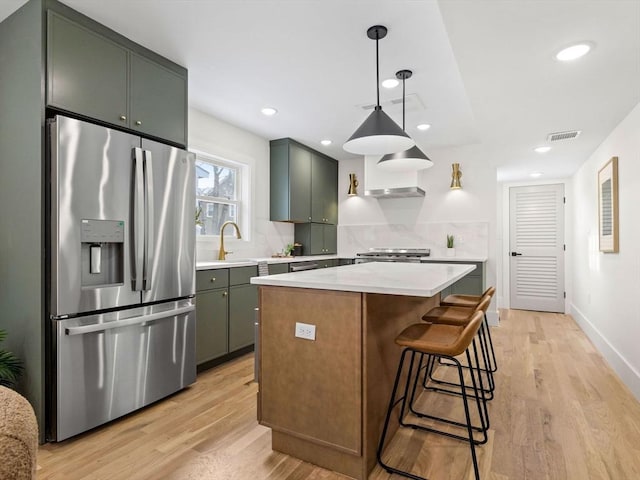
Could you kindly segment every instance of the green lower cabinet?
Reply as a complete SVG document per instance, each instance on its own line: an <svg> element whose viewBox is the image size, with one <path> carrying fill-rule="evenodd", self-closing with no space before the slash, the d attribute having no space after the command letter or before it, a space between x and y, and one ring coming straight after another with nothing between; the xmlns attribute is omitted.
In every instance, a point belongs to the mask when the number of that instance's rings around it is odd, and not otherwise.
<svg viewBox="0 0 640 480"><path fill-rule="evenodd" d="M269 275L279 274L284 273L288 273L289 271L289 263L279 263L275 264L270 264L268 265L268 269Z"/></svg>
<svg viewBox="0 0 640 480"><path fill-rule="evenodd" d="M229 351L232 352L241 348L254 344L254 337L255 309L258 303L258 291L256 285L238 285L230 287L229 292Z"/></svg>
<svg viewBox="0 0 640 480"><path fill-rule="evenodd" d="M228 289L224 288L198 292L196 296L196 355L197 365L209 361L228 353Z"/></svg>
<svg viewBox="0 0 640 480"><path fill-rule="evenodd" d="M485 289L485 283L486 270L484 262L467 262L451 260L452 261L439 261L423 260L423 263L439 263L462 264L474 264L476 269L450 286L442 290L440 293L442 299L449 295L454 294L481 295Z"/></svg>

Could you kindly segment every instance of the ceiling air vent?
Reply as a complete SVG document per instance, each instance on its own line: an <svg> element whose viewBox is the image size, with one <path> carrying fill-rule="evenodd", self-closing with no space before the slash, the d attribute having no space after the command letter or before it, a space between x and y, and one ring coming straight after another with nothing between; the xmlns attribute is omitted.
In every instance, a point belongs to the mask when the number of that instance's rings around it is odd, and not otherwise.
<svg viewBox="0 0 640 480"><path fill-rule="evenodd" d="M553 142L563 140L574 139L580 135L581 131L573 130L575 131L568 131L552 133L547 136L547 142Z"/></svg>

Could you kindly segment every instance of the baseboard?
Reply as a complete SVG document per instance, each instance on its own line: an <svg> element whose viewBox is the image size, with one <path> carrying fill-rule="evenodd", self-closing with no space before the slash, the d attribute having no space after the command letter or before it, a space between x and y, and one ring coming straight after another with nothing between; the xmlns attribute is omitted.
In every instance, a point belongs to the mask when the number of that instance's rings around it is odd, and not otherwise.
<svg viewBox="0 0 640 480"><path fill-rule="evenodd" d="M499 326L500 321L499 314L499 310L491 311L488 310L486 314L487 314L487 320L490 326Z"/></svg>
<svg viewBox="0 0 640 480"><path fill-rule="evenodd" d="M575 305L571 303L570 308L570 312L576 322L596 347L605 359L636 398L640 402L640 374L601 333Z"/></svg>

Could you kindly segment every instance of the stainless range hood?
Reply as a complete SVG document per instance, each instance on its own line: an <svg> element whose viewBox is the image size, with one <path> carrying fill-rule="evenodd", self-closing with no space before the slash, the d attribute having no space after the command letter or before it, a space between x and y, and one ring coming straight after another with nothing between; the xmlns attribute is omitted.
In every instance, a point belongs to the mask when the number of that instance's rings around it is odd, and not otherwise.
<svg viewBox="0 0 640 480"><path fill-rule="evenodd" d="M376 198L400 198L423 197L425 196L425 191L419 187L415 186L413 187L404 187L386 188L365 190L365 196Z"/></svg>

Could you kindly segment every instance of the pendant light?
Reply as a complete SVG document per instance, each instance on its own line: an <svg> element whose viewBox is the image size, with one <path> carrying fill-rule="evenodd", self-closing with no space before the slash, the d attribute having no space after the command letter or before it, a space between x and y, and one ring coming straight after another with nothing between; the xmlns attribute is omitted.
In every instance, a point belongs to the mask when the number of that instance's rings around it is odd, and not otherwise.
<svg viewBox="0 0 640 480"><path fill-rule="evenodd" d="M380 107L379 79L379 66L378 41L386 36L388 30L385 26L377 25L370 27L367 31L367 36L371 39L376 41L376 75L377 103L375 109L343 146L344 150L351 153L365 155L381 155L403 151L416 144Z"/></svg>
<svg viewBox="0 0 640 480"><path fill-rule="evenodd" d="M428 168L433 166L433 162L421 151L417 145L413 145L410 149L396 153L384 155L378 162L378 166L387 171L415 171ZM412 71L408 70L401 70L396 73L396 77L402 81L403 89L403 103L402 128L405 129L405 80L412 76Z"/></svg>

